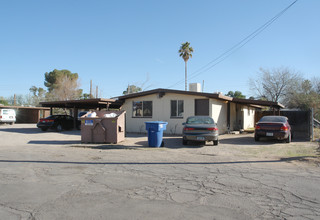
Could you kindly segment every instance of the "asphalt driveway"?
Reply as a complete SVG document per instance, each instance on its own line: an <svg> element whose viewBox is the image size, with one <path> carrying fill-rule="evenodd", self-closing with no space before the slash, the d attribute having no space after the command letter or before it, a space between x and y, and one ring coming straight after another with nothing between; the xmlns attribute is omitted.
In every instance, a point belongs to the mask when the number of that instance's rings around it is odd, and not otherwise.
<svg viewBox="0 0 320 220"><path fill-rule="evenodd" d="M0 219L267 219L320 219L320 213L320 174L319 166L315 163L306 163L305 160L317 157L317 143L299 141L288 144L271 141L254 142L252 134L240 135L223 135L218 146L192 144L188 146L182 145L180 137L164 137L165 148L148 148L145 135L129 135L124 142L117 145L103 144L80 144L80 131L65 131L61 133L41 131L31 124L17 124L13 126L7 125L0 126Z"/></svg>

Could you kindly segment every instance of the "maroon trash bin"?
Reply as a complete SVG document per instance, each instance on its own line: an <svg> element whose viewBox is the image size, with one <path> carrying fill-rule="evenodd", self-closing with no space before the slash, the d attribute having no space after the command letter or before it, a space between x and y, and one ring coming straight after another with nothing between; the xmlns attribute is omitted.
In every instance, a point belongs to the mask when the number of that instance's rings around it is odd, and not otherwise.
<svg viewBox="0 0 320 220"><path fill-rule="evenodd" d="M125 138L125 111L93 111L96 113L96 117L89 117L86 115L83 117L81 117L81 143L117 143L123 141Z"/></svg>

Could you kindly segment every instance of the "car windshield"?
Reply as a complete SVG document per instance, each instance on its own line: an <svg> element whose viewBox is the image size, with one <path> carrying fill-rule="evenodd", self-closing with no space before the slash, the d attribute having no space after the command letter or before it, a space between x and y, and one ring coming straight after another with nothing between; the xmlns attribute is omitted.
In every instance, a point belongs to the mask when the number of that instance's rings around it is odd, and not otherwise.
<svg viewBox="0 0 320 220"><path fill-rule="evenodd" d="M265 116L261 118L259 122L283 122L281 123L286 122L286 118L285 117L277 116Z"/></svg>
<svg viewBox="0 0 320 220"><path fill-rule="evenodd" d="M187 124L214 124L214 122L212 118L208 117L191 117L187 119Z"/></svg>
<svg viewBox="0 0 320 220"><path fill-rule="evenodd" d="M55 115L51 115L51 116L46 117L46 119L55 119L57 117Z"/></svg>
<svg viewBox="0 0 320 220"><path fill-rule="evenodd" d="M85 111L82 111L84 112L80 112L78 115L78 117L81 117L89 112Z"/></svg>
<svg viewBox="0 0 320 220"><path fill-rule="evenodd" d="M58 119L59 118L60 119L66 116L62 115L52 115L50 116L49 116L45 119Z"/></svg>

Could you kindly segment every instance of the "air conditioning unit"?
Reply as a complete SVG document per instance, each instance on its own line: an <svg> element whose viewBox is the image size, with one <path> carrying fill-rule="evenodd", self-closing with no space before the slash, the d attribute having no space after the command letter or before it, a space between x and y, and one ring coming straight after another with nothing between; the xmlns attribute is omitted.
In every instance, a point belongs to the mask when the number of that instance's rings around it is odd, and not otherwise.
<svg viewBox="0 0 320 220"><path fill-rule="evenodd" d="M189 86L189 91L196 92L201 92L201 84L199 83L190 83Z"/></svg>

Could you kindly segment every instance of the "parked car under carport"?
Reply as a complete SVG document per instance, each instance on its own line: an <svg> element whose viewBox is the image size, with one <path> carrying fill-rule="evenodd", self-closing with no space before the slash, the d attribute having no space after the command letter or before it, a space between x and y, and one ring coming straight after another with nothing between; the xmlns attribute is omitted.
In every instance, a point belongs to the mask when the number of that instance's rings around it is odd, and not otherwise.
<svg viewBox="0 0 320 220"><path fill-rule="evenodd" d="M57 131L59 132L63 130L69 130L74 128L74 119L72 116L68 115L52 115L50 116L45 118L41 118L37 124L37 127L41 129L43 131L47 131L48 129L52 129ZM76 123L77 128L80 127L80 121L77 121L77 125Z"/></svg>

